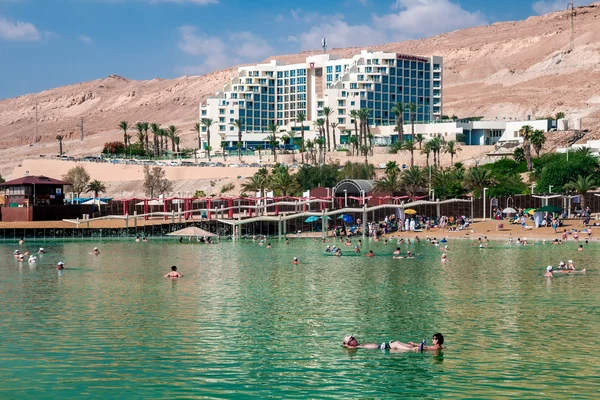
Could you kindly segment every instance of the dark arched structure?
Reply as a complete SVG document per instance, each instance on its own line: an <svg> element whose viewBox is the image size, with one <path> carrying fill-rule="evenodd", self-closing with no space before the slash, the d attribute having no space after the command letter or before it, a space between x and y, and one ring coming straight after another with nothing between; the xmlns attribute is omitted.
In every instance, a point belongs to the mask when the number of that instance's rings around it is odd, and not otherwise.
<svg viewBox="0 0 600 400"><path fill-rule="evenodd" d="M348 196L353 196L357 197L362 196L362 190L367 197L373 190L375 185L375 180L373 180L346 179L341 181L335 186L334 191L334 196L339 197L343 197L346 192Z"/></svg>

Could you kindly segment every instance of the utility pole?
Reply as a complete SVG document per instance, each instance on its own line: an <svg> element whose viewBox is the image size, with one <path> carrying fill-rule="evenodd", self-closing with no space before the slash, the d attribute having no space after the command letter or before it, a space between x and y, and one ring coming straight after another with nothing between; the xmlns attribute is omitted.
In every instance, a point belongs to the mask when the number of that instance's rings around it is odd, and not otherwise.
<svg viewBox="0 0 600 400"><path fill-rule="evenodd" d="M324 55L326 53L327 45L327 39L325 38L322 39L322 45Z"/></svg>
<svg viewBox="0 0 600 400"><path fill-rule="evenodd" d="M570 40L568 53L572 52L574 48L574 18L576 14L576 10L574 8L574 3L569 1L568 5L567 10L570 10L570 14L569 14L571 30L570 33Z"/></svg>
<svg viewBox="0 0 600 400"><path fill-rule="evenodd" d="M80 140L83 141L84 139L84 119L85 118L81 117L81 121L79 125L77 125L80 129Z"/></svg>
<svg viewBox="0 0 600 400"><path fill-rule="evenodd" d="M35 135L33 143L37 143L38 139L38 103L36 98L35 103Z"/></svg>

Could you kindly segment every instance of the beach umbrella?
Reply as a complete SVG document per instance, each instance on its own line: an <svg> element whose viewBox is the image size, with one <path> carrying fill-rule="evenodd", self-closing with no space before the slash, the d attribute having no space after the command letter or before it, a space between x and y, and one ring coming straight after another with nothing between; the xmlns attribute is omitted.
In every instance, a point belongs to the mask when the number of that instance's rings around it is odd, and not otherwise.
<svg viewBox="0 0 600 400"><path fill-rule="evenodd" d="M346 223L353 223L354 221L353 217L350 215L343 215L343 221Z"/></svg>
<svg viewBox="0 0 600 400"><path fill-rule="evenodd" d="M315 216L311 216L309 217L303 222L307 223L311 223L317 221L319 218Z"/></svg>
<svg viewBox="0 0 600 400"><path fill-rule="evenodd" d="M328 220L331 218L328 216L323 216L325 217L319 217L321 218L325 218L323 219Z"/></svg>
<svg viewBox="0 0 600 400"><path fill-rule="evenodd" d="M186 236L207 237L214 237L218 236L218 235L199 228L192 226L186 228L172 232L167 234L169 236Z"/></svg>
<svg viewBox="0 0 600 400"><path fill-rule="evenodd" d="M107 205L108 203L97 198L95 199L91 199L79 204L86 205Z"/></svg>
<svg viewBox="0 0 600 400"><path fill-rule="evenodd" d="M534 211L539 212L548 212L557 213L562 211L562 208L555 206L550 205L546 205Z"/></svg>
<svg viewBox="0 0 600 400"><path fill-rule="evenodd" d="M528 208L523 211L525 215L526 214L533 215L533 214L535 210L534 208Z"/></svg>
<svg viewBox="0 0 600 400"><path fill-rule="evenodd" d="M515 209L511 207L508 207L503 210L503 213L508 214L515 214L517 213L517 209L516 211Z"/></svg>
<svg viewBox="0 0 600 400"><path fill-rule="evenodd" d="M417 211L413 209L405 209L404 212L406 214L413 215L417 213Z"/></svg>

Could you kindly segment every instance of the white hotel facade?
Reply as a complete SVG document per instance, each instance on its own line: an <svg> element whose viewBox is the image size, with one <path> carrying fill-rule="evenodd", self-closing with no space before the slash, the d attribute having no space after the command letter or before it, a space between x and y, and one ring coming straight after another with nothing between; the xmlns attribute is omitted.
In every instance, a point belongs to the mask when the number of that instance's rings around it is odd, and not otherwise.
<svg viewBox="0 0 600 400"><path fill-rule="evenodd" d="M303 63L285 65L275 60L267 64L239 67L237 75L224 86L223 90L208 98L205 104L200 104L200 118L211 118L215 122L211 129L211 147L218 148L220 140L237 142L238 129L232 124L236 119L243 121L242 138L244 146L263 141L268 133L268 125L274 123L279 127L278 131L301 130L296 118L300 112L306 114L305 129L308 139L315 135L311 124L322 116L323 108L328 107L334 110L328 121L338 123L337 136L345 129L353 129L354 121L350 115L351 111L366 108L370 109L369 122L371 126L395 125L396 115L391 111L396 102L417 104L415 121L423 123L439 120L442 116L443 58L438 56L425 57L383 52L371 52L364 50L351 58L337 58L331 54L312 55ZM407 122L411 117L407 110L402 118ZM206 132L206 127L202 126L202 132Z"/></svg>

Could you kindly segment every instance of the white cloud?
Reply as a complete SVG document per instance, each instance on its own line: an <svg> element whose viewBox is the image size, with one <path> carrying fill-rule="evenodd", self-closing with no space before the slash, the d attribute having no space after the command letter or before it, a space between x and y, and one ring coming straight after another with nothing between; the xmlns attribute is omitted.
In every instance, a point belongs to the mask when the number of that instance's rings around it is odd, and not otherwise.
<svg viewBox="0 0 600 400"><path fill-rule="evenodd" d="M196 28L192 26L183 26L179 28L181 36L181 40L178 46L184 52L194 56L198 56L203 58L201 64L179 68L180 71L186 74L205 74L213 71L230 67L237 64L261 61L266 57L274 53L273 48L268 44L266 40L259 37L248 31L237 32L231 33L223 38L208 35L202 32L198 32Z"/></svg>
<svg viewBox="0 0 600 400"><path fill-rule="evenodd" d="M292 18L305 21L319 21L318 25L314 25L307 31L296 35L288 36L288 40L299 43L302 50L319 48L323 37L327 38L328 46L330 48L350 47L372 45L384 43L388 40L385 33L376 30L365 24L355 25L351 25L344 21L343 16L339 15L328 16L326 15L317 15L313 13L303 15L298 11L292 10Z"/></svg>
<svg viewBox="0 0 600 400"><path fill-rule="evenodd" d="M560 10L567 10L567 1L561 0L553 0L555 1L547 0L540 0L533 2L532 7L533 11L539 15L545 14ZM594 1L584 1L582 2L575 2L575 6L588 5Z"/></svg>
<svg viewBox="0 0 600 400"><path fill-rule="evenodd" d="M373 16L373 24L379 29L386 29L394 31L396 38L417 38L434 35L474 26L482 25L487 23L485 16L479 11L470 12L462 8L460 5L449 0L397 0L394 8L399 9L399 12L384 15L380 17L376 15Z"/></svg>
<svg viewBox="0 0 600 400"><path fill-rule="evenodd" d="M94 43L93 39L86 35L80 35L78 38L81 42L87 45L93 45Z"/></svg>
<svg viewBox="0 0 600 400"><path fill-rule="evenodd" d="M34 41L40 40L41 36L37 28L31 23L18 21L14 22L8 20L0 16L0 39L9 40Z"/></svg>

